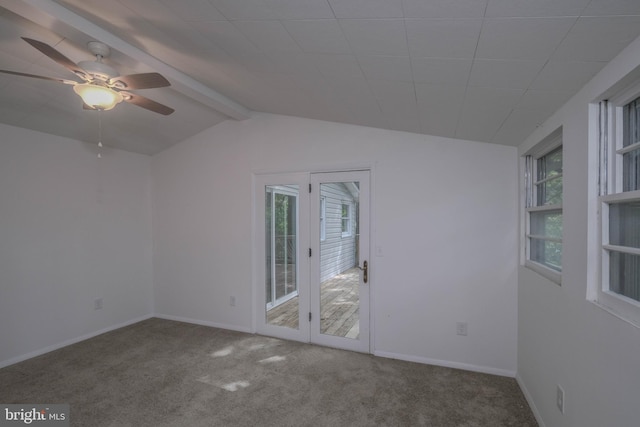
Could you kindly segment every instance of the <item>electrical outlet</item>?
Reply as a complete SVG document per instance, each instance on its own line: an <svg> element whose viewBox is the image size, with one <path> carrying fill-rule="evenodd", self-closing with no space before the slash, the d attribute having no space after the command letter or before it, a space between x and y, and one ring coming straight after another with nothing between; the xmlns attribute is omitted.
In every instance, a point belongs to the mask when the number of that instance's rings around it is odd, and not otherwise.
<svg viewBox="0 0 640 427"><path fill-rule="evenodd" d="M99 310L103 308L103 300L102 298L98 298L94 300L94 310Z"/></svg>
<svg viewBox="0 0 640 427"><path fill-rule="evenodd" d="M467 336L468 332L468 327L467 322L457 322L456 327L456 331L457 335L466 336Z"/></svg>
<svg viewBox="0 0 640 427"><path fill-rule="evenodd" d="M236 297L234 296L230 296L230 306L235 307L236 305Z"/></svg>
<svg viewBox="0 0 640 427"><path fill-rule="evenodd" d="M556 402L557 406L560 411L560 412L564 414L564 405L565 393L563 389L560 385L557 385L557 391Z"/></svg>

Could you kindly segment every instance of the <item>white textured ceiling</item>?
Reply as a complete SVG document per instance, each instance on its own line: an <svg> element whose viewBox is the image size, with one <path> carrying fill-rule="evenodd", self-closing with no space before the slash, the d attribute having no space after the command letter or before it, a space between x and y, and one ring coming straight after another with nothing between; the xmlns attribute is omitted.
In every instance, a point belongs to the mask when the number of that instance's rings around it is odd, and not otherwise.
<svg viewBox="0 0 640 427"><path fill-rule="evenodd" d="M173 88L145 90L139 93L177 109L167 118L127 104L102 114L106 122L104 144L150 155L227 118L243 119L251 110L517 146L542 121L547 118L640 33L640 0L120 0L0 0L0 68L69 79L70 73L19 39L26 36L48 43L76 62L91 59L84 45L91 39L100 39L115 48L109 63L123 73L159 71L170 80ZM96 112L84 111L69 86L0 74L0 122L71 137L90 142L96 139Z"/></svg>

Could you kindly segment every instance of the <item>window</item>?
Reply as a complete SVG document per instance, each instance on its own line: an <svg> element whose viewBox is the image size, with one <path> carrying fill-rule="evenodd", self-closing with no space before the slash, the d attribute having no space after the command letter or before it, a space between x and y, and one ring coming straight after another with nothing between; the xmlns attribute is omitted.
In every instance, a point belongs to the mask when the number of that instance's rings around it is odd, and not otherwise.
<svg viewBox="0 0 640 427"><path fill-rule="evenodd" d="M351 205L342 203L341 208L341 219L342 237L347 237L351 236L351 223L352 225L351 216Z"/></svg>
<svg viewBox="0 0 640 427"><path fill-rule="evenodd" d="M563 218L562 209L563 187L563 158L561 128L553 133L525 156L526 202L525 217L525 265L559 284L561 280L562 262L562 238Z"/></svg>
<svg viewBox="0 0 640 427"><path fill-rule="evenodd" d="M640 326L640 85L633 90L627 91L607 101L602 101L599 106L600 164L600 205L601 277L596 295L597 301L625 319Z"/></svg>

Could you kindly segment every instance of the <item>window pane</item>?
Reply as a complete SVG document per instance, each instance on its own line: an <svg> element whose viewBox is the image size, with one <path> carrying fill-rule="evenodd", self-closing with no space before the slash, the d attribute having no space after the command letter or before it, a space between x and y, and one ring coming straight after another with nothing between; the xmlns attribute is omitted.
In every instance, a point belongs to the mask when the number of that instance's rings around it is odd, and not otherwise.
<svg viewBox="0 0 640 427"><path fill-rule="evenodd" d="M610 253L610 275L609 290L635 300L640 302L640 256L612 251Z"/></svg>
<svg viewBox="0 0 640 427"><path fill-rule="evenodd" d="M548 241L542 239L530 238L530 259L557 271L561 271L562 259L562 243Z"/></svg>
<svg viewBox="0 0 640 427"><path fill-rule="evenodd" d="M555 211L535 212L530 212L530 234L533 235L562 239L562 211L553 210Z"/></svg>
<svg viewBox="0 0 640 427"><path fill-rule="evenodd" d="M623 157L623 191L634 191L640 189L640 149L637 149L624 154Z"/></svg>
<svg viewBox="0 0 640 427"><path fill-rule="evenodd" d="M562 268L562 209L554 208L548 208L544 210L529 210L528 217L527 241L528 247L528 259L556 271L561 272ZM551 205L561 205L563 197L563 182L562 178L563 168L563 160L562 145L536 159L533 163L528 162L528 171L535 176L535 181L529 184L527 190L529 198L527 207L547 207Z"/></svg>
<svg viewBox="0 0 640 427"><path fill-rule="evenodd" d="M624 124L623 129L623 145L624 147L640 142L640 98L639 98L624 106L623 111L623 120Z"/></svg>
<svg viewBox="0 0 640 427"><path fill-rule="evenodd" d="M558 147L544 156L539 158L537 167L538 175L537 177L538 181L558 175L562 173L562 147Z"/></svg>
<svg viewBox="0 0 640 427"><path fill-rule="evenodd" d="M558 204L562 202L563 183L561 175L556 178L554 178L536 185L537 193L537 206L541 206L553 204Z"/></svg>
<svg viewBox="0 0 640 427"><path fill-rule="evenodd" d="M633 202L619 203L609 205L609 243L613 245L640 248L640 201L631 201Z"/></svg>
<svg viewBox="0 0 640 427"><path fill-rule="evenodd" d="M349 209L349 205L345 204L342 204L341 212L342 220L341 230L343 234L349 233L350 231L349 224L350 226Z"/></svg>
<svg viewBox="0 0 640 427"><path fill-rule="evenodd" d="M561 203L562 199L562 147L559 147L537 160L537 184L535 184L536 198L536 205L541 206Z"/></svg>

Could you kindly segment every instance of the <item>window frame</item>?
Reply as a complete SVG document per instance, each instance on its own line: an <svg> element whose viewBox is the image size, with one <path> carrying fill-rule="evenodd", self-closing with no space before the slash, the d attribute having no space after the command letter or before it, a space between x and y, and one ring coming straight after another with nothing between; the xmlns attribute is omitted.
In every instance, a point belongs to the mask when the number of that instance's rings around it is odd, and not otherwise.
<svg viewBox="0 0 640 427"><path fill-rule="evenodd" d="M352 211L351 204L346 202L341 202L341 237L352 237ZM347 206L347 214L345 217L343 214L343 207ZM347 222L347 230L345 231L343 226L345 219Z"/></svg>
<svg viewBox="0 0 640 427"><path fill-rule="evenodd" d="M640 82L621 91L609 99L600 102L600 108L594 108L592 118L598 125L598 160L600 183L599 187L597 224L598 230L598 274L594 292L588 295L591 300L625 321L640 327L640 302L611 290L610 285L610 254L614 252L624 254L640 255L640 249L629 246L621 246L611 245L609 239L610 222L609 213L611 205L640 201L640 189L624 191L623 178L623 154L639 148L635 142L624 148L624 122L623 113L624 107L640 98ZM602 121L607 124L603 126Z"/></svg>
<svg viewBox="0 0 640 427"><path fill-rule="evenodd" d="M531 258L532 250L532 240L540 240L554 242L562 244L564 239L550 236L531 234L532 215L546 212L563 214L562 202L548 205L539 205L537 200L538 186L549 181L549 177L538 180L539 160L559 149L563 151L562 128L561 126L545 138L524 155L525 180L524 221L524 234L523 238L524 246L524 266L547 278L558 285L562 285L562 263L557 270ZM563 180L564 158L564 150L563 155L561 172L556 176Z"/></svg>

